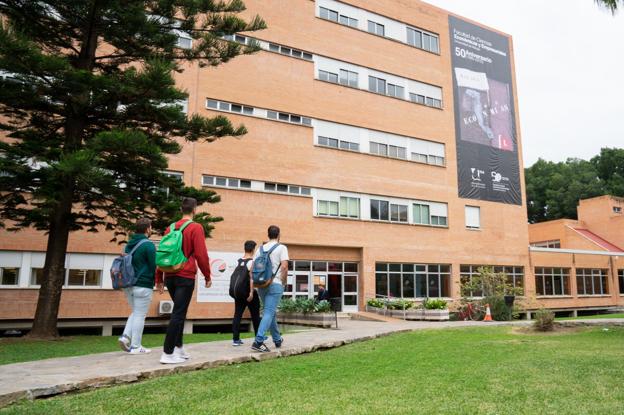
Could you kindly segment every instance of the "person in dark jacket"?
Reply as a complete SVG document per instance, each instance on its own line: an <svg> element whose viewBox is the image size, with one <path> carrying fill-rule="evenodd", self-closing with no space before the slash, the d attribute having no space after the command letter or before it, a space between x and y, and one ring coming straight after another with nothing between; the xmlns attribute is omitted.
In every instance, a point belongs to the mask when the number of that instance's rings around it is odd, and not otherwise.
<svg viewBox="0 0 624 415"><path fill-rule="evenodd" d="M316 298L316 302L319 302L324 300L329 301L330 299L330 295L328 291L325 287L324 284L320 284L318 289L318 293Z"/></svg>
<svg viewBox="0 0 624 415"><path fill-rule="evenodd" d="M121 349L132 354L146 354L152 351L143 347L141 343L145 320L152 299L156 268L155 261L155 245L147 239L151 233L151 221L145 217L136 221L135 230L125 248L125 253L129 253L134 248L139 245L132 255L132 264L137 280L135 286L123 288L132 311L127 321L122 336L118 339Z"/></svg>

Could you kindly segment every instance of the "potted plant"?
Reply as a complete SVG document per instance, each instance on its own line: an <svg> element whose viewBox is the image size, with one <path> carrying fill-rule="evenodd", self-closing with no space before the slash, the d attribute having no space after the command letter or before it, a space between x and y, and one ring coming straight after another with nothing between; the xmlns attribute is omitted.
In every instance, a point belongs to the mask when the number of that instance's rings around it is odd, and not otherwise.
<svg viewBox="0 0 624 415"><path fill-rule="evenodd" d="M449 320L449 312L446 301L442 299L426 299L423 303L425 320L432 321L438 321Z"/></svg>
<svg viewBox="0 0 624 415"><path fill-rule="evenodd" d="M386 312L386 301L380 299L374 298L372 298L367 301L366 306L366 311L381 314L385 314Z"/></svg>
<svg viewBox="0 0 624 415"><path fill-rule="evenodd" d="M324 300L317 303L314 299L303 298L299 298L295 300L288 298L282 298L278 307L278 313L277 318L280 323L303 325L310 325L320 327L331 327L335 321L335 317L331 310L331 305L328 301Z"/></svg>

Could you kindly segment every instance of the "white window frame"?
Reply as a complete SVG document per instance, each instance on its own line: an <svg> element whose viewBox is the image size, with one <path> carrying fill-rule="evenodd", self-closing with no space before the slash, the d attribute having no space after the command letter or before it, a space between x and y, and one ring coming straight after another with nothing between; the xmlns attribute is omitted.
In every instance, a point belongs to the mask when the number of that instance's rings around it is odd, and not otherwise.
<svg viewBox="0 0 624 415"><path fill-rule="evenodd" d="M465 205L465 213L466 227L467 229L476 230L481 229L481 225L480 208L479 206L475 206Z"/></svg>

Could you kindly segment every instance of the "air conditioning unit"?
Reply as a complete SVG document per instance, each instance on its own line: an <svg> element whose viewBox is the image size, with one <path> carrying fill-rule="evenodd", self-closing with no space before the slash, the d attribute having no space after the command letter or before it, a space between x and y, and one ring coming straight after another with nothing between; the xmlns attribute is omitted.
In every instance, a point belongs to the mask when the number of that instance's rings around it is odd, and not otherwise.
<svg viewBox="0 0 624 415"><path fill-rule="evenodd" d="M171 314L173 309L174 304L173 301L169 300L162 300L161 302L160 300L158 311L160 315L169 314Z"/></svg>

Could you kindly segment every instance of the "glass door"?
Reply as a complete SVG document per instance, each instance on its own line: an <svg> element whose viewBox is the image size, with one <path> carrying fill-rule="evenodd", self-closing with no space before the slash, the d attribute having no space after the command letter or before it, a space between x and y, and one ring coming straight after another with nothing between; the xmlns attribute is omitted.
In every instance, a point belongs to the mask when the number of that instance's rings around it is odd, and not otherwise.
<svg viewBox="0 0 624 415"><path fill-rule="evenodd" d="M294 298L310 298L310 272L294 272Z"/></svg>
<svg viewBox="0 0 624 415"><path fill-rule="evenodd" d="M358 274L348 274L344 273L343 276L342 288L343 286L342 295L342 312L358 312Z"/></svg>
<svg viewBox="0 0 624 415"><path fill-rule="evenodd" d="M316 298L318 294L319 288L321 285L327 289L327 285L328 277L327 273L323 273L315 272L312 275L312 281L313 285L312 287L313 291L311 293L311 298Z"/></svg>

